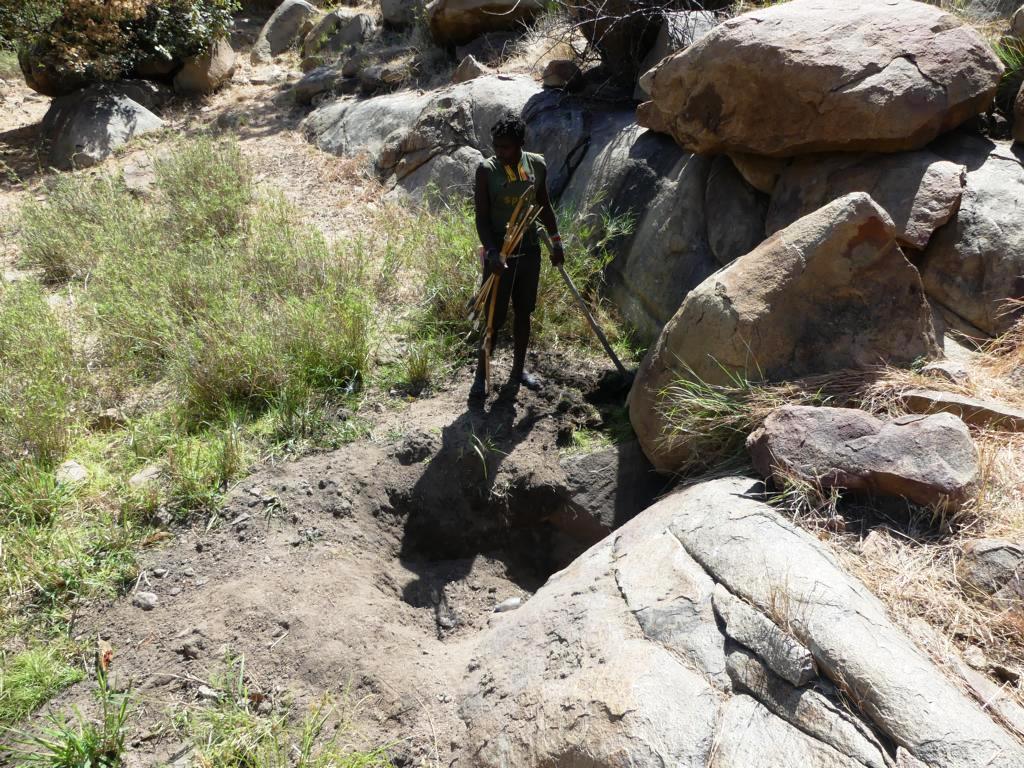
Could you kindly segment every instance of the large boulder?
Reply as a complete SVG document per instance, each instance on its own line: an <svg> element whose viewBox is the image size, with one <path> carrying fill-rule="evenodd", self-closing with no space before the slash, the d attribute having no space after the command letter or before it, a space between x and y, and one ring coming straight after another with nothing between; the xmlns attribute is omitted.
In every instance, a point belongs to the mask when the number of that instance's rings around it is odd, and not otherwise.
<svg viewBox="0 0 1024 768"><path fill-rule="evenodd" d="M665 12L656 37L638 69L641 75L656 67L665 57L685 49L701 38L717 25L718 19L715 14L704 10L688 11ZM643 101L651 97L646 89L647 81L641 76L634 93L634 98L639 101Z"/></svg>
<svg viewBox="0 0 1024 768"><path fill-rule="evenodd" d="M765 223L769 202L768 197L747 183L730 158L723 155L715 158L712 164L705 193L705 213L707 220L708 242L719 264L724 265L749 252L765 239Z"/></svg>
<svg viewBox="0 0 1024 768"><path fill-rule="evenodd" d="M629 112L595 113L586 136L589 146L560 201L563 208L592 216L596 221L605 215L631 222L631 228L607 244L614 257L607 269L608 292L639 339L651 342L680 305L685 295L718 267L707 240L704 205L710 160L683 153L669 138L641 130L632 120Z"/></svg>
<svg viewBox="0 0 1024 768"><path fill-rule="evenodd" d="M460 751L467 764L481 767L536 766L739 768L893 768L897 751L932 768L1009 768L1023 763L1022 747L956 686L893 625L884 608L861 583L846 574L824 544L799 529L755 496L759 485L746 478L726 478L693 486L654 505L555 575L517 611L497 617L475 647L460 700L460 714L467 727Z"/></svg>
<svg viewBox="0 0 1024 768"><path fill-rule="evenodd" d="M865 193L852 193L799 220L707 279L689 294L644 359L630 395L630 418L645 452L659 470L673 471L692 452L686 436L672 436L662 391L681 378L697 379L710 384L732 384L734 376L773 381L848 368L861 368L885 362L900 366L938 354L931 316L918 273L898 248L893 220Z"/></svg>
<svg viewBox="0 0 1024 768"><path fill-rule="evenodd" d="M868 193L893 219L897 228L897 239L900 244L918 250L924 249L934 231L952 218L959 207L965 182L966 168L962 164L946 161L928 150L882 156L842 154L798 158L788 165L774 188L767 216L766 231L771 234L840 197L856 191Z"/></svg>
<svg viewBox="0 0 1024 768"><path fill-rule="evenodd" d="M542 11L545 5L541 0L434 0L427 5L429 27L433 38L438 44L448 46L465 44L486 33L516 29Z"/></svg>
<svg viewBox="0 0 1024 768"><path fill-rule="evenodd" d="M51 166L65 170L93 166L109 157L118 148L137 136L162 129L164 122L152 110L165 98L160 88L141 83L108 85L97 85L54 99L42 122L42 133L50 144L48 161Z"/></svg>
<svg viewBox="0 0 1024 768"><path fill-rule="evenodd" d="M398 29L402 29L411 26L416 20L418 15L422 13L424 5L423 0L380 0L381 17L386 26Z"/></svg>
<svg viewBox="0 0 1024 768"><path fill-rule="evenodd" d="M934 234L925 252L921 267L922 278L929 297L986 333L995 335L1009 329L1016 315L1006 311L1005 300L1024 296L1024 232L1019 213L1024 207L1024 168L1019 150L1006 144L997 144L977 136L956 134L934 144L932 150L942 157L967 167L966 184L958 213L952 221Z"/></svg>
<svg viewBox="0 0 1024 768"><path fill-rule="evenodd" d="M44 35L31 45L23 47L19 50L18 59L23 76L28 87L44 96L57 97L72 93L89 85L90 77L84 70L71 67L63 57L55 55L51 44Z"/></svg>
<svg viewBox="0 0 1024 768"><path fill-rule="evenodd" d="M919 148L987 108L994 97L1002 66L980 34L957 17L934 6L907 0L865 0L855 3L837 3L832 0L795 0L751 12L724 22L687 49L666 59L646 81L652 98L637 111L641 124L670 132L684 148L699 153L746 152L771 156L784 156L823 151L896 151Z"/></svg>
<svg viewBox="0 0 1024 768"><path fill-rule="evenodd" d="M350 46L357 45L367 40L375 30L372 18L366 14L347 15L337 11L332 11L321 18L305 36L302 47L304 56L311 56L323 51L337 53Z"/></svg>
<svg viewBox="0 0 1024 768"><path fill-rule="evenodd" d="M764 423L748 437L747 445L757 472L782 484L795 480L824 489L837 488L889 496L901 496L921 505L946 504L956 509L968 499L979 478L978 454L966 425L956 416L944 414L925 417L911 416L885 421L858 409L802 406L784 406L770 413Z"/></svg>
<svg viewBox="0 0 1024 768"><path fill-rule="evenodd" d="M250 54L252 63L257 64L266 62L286 51L302 39L312 29L320 12L315 6L305 0L283 0L264 25L259 34Z"/></svg>
<svg viewBox="0 0 1024 768"><path fill-rule="evenodd" d="M212 93L227 83L233 75L236 67L236 54L228 41L222 39L213 43L208 51L186 60L183 67L174 78L174 88L179 94L208 94Z"/></svg>

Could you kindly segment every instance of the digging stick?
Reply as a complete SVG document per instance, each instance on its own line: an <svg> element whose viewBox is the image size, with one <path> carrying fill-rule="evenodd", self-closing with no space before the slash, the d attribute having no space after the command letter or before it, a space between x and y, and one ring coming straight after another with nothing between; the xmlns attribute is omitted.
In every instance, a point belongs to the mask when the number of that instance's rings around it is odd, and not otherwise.
<svg viewBox="0 0 1024 768"><path fill-rule="evenodd" d="M621 362L613 350L604 333L591 313L586 303L576 288L569 275L565 270L564 265L559 265L557 269L587 318L592 329L600 341L621 375L625 378L630 378L630 374Z"/></svg>

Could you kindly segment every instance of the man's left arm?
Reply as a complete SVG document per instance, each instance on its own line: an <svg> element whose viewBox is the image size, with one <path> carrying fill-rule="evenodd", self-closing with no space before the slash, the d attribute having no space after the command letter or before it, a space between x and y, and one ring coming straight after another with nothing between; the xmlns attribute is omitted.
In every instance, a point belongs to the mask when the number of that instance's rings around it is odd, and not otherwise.
<svg viewBox="0 0 1024 768"><path fill-rule="evenodd" d="M549 236L552 246L550 256L552 264L557 267L564 263L564 250L558 230L557 218L551 202L547 186L546 169L542 179L539 179L536 195L537 202L540 207L539 217Z"/></svg>

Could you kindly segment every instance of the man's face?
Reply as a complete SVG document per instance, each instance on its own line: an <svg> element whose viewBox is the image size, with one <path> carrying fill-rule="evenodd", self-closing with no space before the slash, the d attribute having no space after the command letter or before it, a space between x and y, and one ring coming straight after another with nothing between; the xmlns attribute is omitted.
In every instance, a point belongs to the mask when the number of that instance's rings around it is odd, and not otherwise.
<svg viewBox="0 0 1024 768"><path fill-rule="evenodd" d="M495 155L504 165L514 166L518 164L522 155L522 144L512 138L504 137L500 137L494 140L494 147Z"/></svg>

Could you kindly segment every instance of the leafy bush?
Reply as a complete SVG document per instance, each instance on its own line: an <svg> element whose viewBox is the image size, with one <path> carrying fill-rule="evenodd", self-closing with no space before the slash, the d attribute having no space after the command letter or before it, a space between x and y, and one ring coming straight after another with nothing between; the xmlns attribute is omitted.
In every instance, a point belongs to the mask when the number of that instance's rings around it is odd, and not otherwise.
<svg viewBox="0 0 1024 768"><path fill-rule="evenodd" d="M63 0L0 0L0 50L12 50L37 36L51 24L61 13L64 5Z"/></svg>
<svg viewBox="0 0 1024 768"><path fill-rule="evenodd" d="M53 4L46 4L47 13L34 15L20 32L27 53L24 59L33 71L45 71L58 74L62 80L81 83L122 79L131 75L140 64L158 60L177 61L206 50L214 40L225 35L232 25L232 15L238 8L237 0L61 0L58 14L49 25L32 33L32 28L53 13Z"/></svg>

